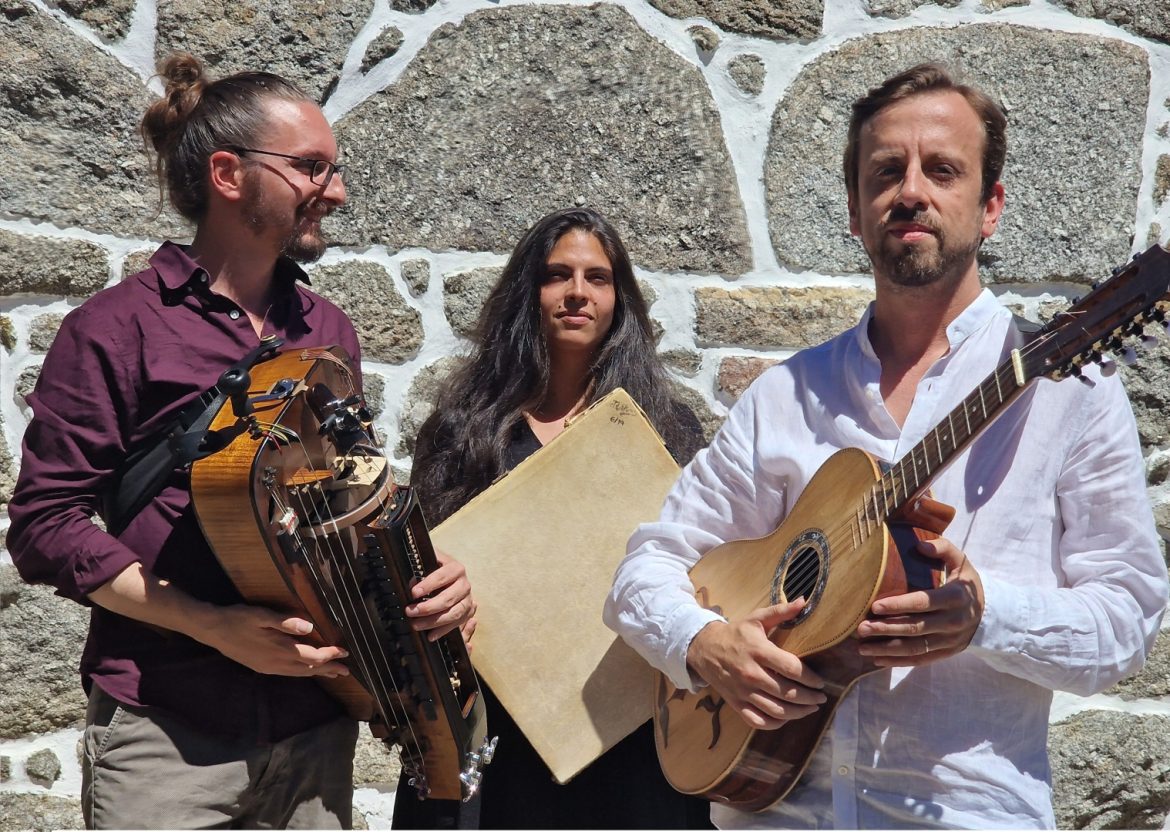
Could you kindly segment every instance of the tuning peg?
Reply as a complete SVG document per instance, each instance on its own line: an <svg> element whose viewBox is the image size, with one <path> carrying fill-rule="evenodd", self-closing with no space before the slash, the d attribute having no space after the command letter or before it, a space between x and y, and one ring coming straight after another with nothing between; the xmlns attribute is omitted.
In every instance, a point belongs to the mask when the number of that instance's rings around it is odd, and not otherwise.
<svg viewBox="0 0 1170 832"><path fill-rule="evenodd" d="M1137 362L1137 351L1132 347L1125 347L1119 354L1119 361L1126 366L1131 366Z"/></svg>
<svg viewBox="0 0 1170 832"><path fill-rule="evenodd" d="M1090 378L1084 375L1083 369L1084 359L1082 356L1075 359L1068 370L1068 375L1076 378L1083 383L1090 387L1095 387L1095 382ZM1092 356L1089 354L1090 361Z"/></svg>
<svg viewBox="0 0 1170 832"><path fill-rule="evenodd" d="M1117 370L1117 364L1112 359L1104 358L1100 361L1101 375L1104 377L1110 377L1116 374Z"/></svg>
<svg viewBox="0 0 1170 832"><path fill-rule="evenodd" d="M1140 340L1141 346L1147 349L1152 349L1158 345L1158 339L1156 336L1148 334L1143 334Z"/></svg>

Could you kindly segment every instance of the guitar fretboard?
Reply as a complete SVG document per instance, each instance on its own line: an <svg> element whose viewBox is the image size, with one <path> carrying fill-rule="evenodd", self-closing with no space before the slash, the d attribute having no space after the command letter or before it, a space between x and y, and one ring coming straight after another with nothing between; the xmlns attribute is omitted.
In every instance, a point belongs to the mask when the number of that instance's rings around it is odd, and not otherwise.
<svg viewBox="0 0 1170 832"><path fill-rule="evenodd" d="M871 533L911 501L925 491L932 479L1021 393L1025 386L1018 383L1012 361L1008 360L1001 364L931 431L876 482L857 511L858 530L863 537Z"/></svg>

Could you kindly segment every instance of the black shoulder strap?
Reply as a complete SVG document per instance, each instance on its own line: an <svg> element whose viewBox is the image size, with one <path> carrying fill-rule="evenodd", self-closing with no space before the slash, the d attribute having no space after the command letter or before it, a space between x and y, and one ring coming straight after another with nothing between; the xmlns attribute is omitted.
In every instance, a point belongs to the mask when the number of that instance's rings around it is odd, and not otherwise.
<svg viewBox="0 0 1170 832"><path fill-rule="evenodd" d="M278 338L268 338L220 375L219 382L186 406L167 427L129 454L114 475L112 486L105 494L101 513L110 534L119 535L136 515L159 494L174 471L184 469L193 463L222 449L228 443L217 439L209 430L210 424L228 400L238 393L238 383L224 383L248 378L248 371L254 364L276 352L284 341Z"/></svg>
<svg viewBox="0 0 1170 832"><path fill-rule="evenodd" d="M1011 348L1018 348L1026 345L1031 342L1042 329L1043 325L1013 313L1013 328L1009 331L1008 338Z"/></svg>

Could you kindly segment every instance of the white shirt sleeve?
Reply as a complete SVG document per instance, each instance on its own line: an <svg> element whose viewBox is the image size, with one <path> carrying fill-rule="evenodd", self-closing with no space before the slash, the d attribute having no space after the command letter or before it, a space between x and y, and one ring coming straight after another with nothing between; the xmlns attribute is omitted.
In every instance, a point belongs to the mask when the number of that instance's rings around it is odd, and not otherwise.
<svg viewBox="0 0 1170 832"><path fill-rule="evenodd" d="M687 571L709 550L726 541L760 536L773 530L783 515L785 504L784 478L760 469L757 445L762 384L757 383L738 401L708 449L701 450L683 472L667 498L658 521L641 525L630 539L625 559L619 564L604 612L604 621L652 665L665 673L676 687L693 690L703 683L691 677L686 664L687 647L698 632L709 623L726 619L697 603Z"/></svg>
<svg viewBox="0 0 1170 832"><path fill-rule="evenodd" d="M1072 442L1058 476L1055 497L1062 528L1058 530L1054 568L1061 587L1048 587L984 576L985 606L982 621L968 649L995 669L1052 689L1090 696L1140 669L1153 644L1167 600L1167 567L1160 554L1145 484L1144 467L1131 409L1118 379L1098 379L1079 435Z"/></svg>

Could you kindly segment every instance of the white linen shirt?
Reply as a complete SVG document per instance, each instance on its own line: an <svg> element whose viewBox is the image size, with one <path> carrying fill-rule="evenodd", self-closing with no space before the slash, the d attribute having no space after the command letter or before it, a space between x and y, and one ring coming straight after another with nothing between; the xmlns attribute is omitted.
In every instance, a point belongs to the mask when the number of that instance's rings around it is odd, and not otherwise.
<svg viewBox="0 0 1170 832"><path fill-rule="evenodd" d="M1053 827L1046 732L1053 689L1091 695L1139 669L1153 644L1167 599L1167 569L1159 551L1132 412L1118 379L1092 370L1093 388L1074 380L1037 382L932 483L933 496L957 510L945 536L965 552L982 577L986 602L981 622L966 651L920 668L895 668L864 677L845 698L797 788L788 799L757 815L714 804L711 817L722 828ZM760 537L779 525L816 471L838 449L857 446L883 461L898 461L1007 356L1011 316L986 289L946 330L951 349L923 376L902 429L888 414L879 388L880 364L866 335L872 307L856 327L765 372L736 404L709 448L698 453L669 494L659 520L635 531L605 609L606 622L677 687L695 688L685 663L688 644L703 626L722 617L697 605L686 572L704 552L727 540Z"/></svg>

